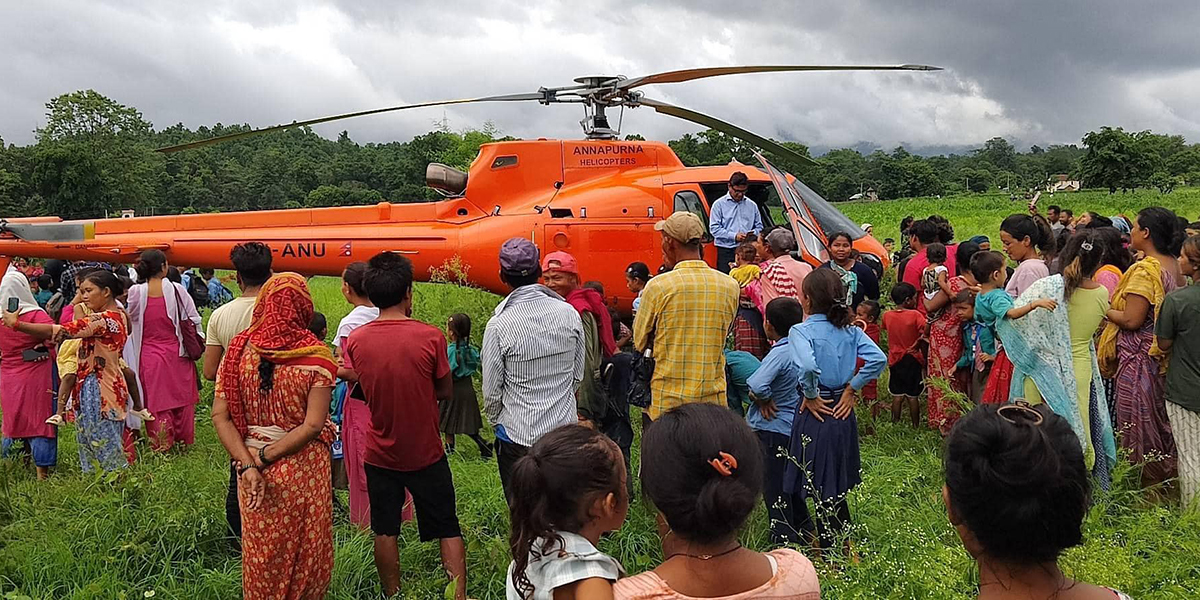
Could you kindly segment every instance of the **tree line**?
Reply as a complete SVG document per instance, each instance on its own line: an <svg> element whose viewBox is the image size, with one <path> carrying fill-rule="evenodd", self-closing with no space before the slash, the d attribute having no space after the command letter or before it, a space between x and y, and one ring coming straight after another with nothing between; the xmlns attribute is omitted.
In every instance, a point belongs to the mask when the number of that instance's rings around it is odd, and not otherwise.
<svg viewBox="0 0 1200 600"><path fill-rule="evenodd" d="M306 127L170 154L156 153L155 148L249 130L247 125L217 125L189 129L180 123L157 131L139 111L88 89L58 96L46 104L46 126L36 130L35 143L22 146L0 144L0 217L54 214L67 218L95 218L124 209L160 214L333 206L422 201L438 198L424 183L425 166L436 161L465 170L483 143L507 139L490 123L481 129L454 132L444 125L406 142L358 144L343 131L336 140L325 139ZM869 190L886 199L1008 189L1016 193L1037 187L1057 174L1084 181L1085 186L1107 188L1113 193L1151 186L1166 194L1178 185L1200 181L1200 144L1187 144L1183 137L1105 127L1084 136L1081 145L1056 145L1019 152L1005 138L995 137L969 153L922 157L901 148L864 155L853 149L835 149L817 158L818 166L801 165L767 154L778 167L796 175L830 200L839 201ZM731 160L756 165L751 145L711 129L667 142L686 165L726 164ZM783 141L791 149L809 156L807 146Z"/></svg>

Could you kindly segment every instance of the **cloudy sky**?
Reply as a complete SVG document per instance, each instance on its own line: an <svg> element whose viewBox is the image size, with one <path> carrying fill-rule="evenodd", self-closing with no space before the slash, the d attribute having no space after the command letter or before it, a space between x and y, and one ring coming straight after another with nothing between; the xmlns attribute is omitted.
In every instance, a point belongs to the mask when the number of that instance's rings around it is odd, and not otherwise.
<svg viewBox="0 0 1200 600"><path fill-rule="evenodd" d="M1176 133L1200 142L1200 35L1200 1L1056 0L828 0L611 2L348 0L159 2L147 0L0 1L0 136L8 143L29 143L44 120L44 102L59 94L88 87L141 110L156 127L244 122L256 127L342 112L439 99L534 91L540 86L568 85L575 76L598 74L638 75L682 68L739 64L931 64L947 68L941 73L857 73L748 75L644 88L647 95L717 116L764 135L825 148L869 142L883 146L948 147L975 144L998 134L1024 144L1077 143L1082 134L1106 124ZM455 130L491 121L504 133L522 137L579 137L580 107L509 104L428 109L356 119L317 127L327 137L345 128L358 142L405 140L445 118ZM624 132L667 139L701 128L643 109L625 113Z"/></svg>

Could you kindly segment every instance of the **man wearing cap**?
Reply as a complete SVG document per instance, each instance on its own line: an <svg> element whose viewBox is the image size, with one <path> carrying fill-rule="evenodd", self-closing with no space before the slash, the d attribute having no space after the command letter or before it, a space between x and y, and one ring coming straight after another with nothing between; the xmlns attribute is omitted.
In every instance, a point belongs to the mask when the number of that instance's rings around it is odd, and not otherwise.
<svg viewBox="0 0 1200 600"><path fill-rule="evenodd" d="M578 421L575 393L583 379L586 353L583 326L578 312L557 293L539 283L542 273L537 246L525 238L512 238L504 243L500 251L500 277L513 291L498 305L485 330L481 355L483 381L484 413L495 428L499 474L508 500L510 474L515 463L543 435L552 429Z"/></svg>
<svg viewBox="0 0 1200 600"><path fill-rule="evenodd" d="M741 171L732 174L728 184L728 193L713 203L710 216L711 230L717 249L717 268L723 273L728 273L735 258L737 245L747 239L747 234L759 234L764 227L758 205L746 196L749 184L748 177Z"/></svg>
<svg viewBox="0 0 1200 600"><path fill-rule="evenodd" d="M581 287L577 261L570 253L559 251L548 254L541 263L544 285L564 298L578 313L581 319L584 336L585 358L582 381L577 394L577 408L580 421L593 427L604 417L605 401L597 383L602 361L612 356L616 350L616 344L612 332L611 317L601 295L593 289Z"/></svg>
<svg viewBox="0 0 1200 600"><path fill-rule="evenodd" d="M696 214L677 212L654 226L661 233L664 264L672 269L650 280L645 289L634 326L634 344L639 353L651 347L655 365L651 386L651 404L645 414L651 419L656 419L667 410L686 403L697 402L725 405L726 397L724 346L726 336L737 310L740 287L734 279L711 268L701 259L701 240L706 230Z"/></svg>
<svg viewBox="0 0 1200 600"><path fill-rule="evenodd" d="M585 342L585 356L583 380L576 395L577 407L580 423L600 430L621 448L628 470L630 466L633 431L628 418L628 410L609 409L609 398L600 384L602 367L617 353L617 345L613 333L612 318L601 294L593 289L581 286L577 260L569 253L558 251L547 255L542 262L543 280L546 286L563 297L578 313L581 319ZM625 397L614 398L624 404Z"/></svg>

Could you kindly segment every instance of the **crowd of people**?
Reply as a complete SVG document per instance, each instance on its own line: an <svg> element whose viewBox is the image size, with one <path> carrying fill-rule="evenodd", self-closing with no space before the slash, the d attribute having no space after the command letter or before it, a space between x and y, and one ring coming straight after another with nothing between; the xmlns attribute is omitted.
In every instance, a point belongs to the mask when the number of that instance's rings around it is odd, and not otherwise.
<svg viewBox="0 0 1200 600"><path fill-rule="evenodd" d="M1118 598L1120 593L1068 579L1056 566L1062 551L1079 544L1093 486L1108 487L1119 439L1153 491L1193 504L1200 485L1200 405L1189 389L1200 383L1200 286L1200 241L1171 210L1148 207L1129 220L1087 212L1063 222L1058 210L1011 215L998 228L1004 254L991 250L987 235L959 243L944 218L906 219L894 263L897 282L882 299L880 271L858 258L849 232L827 232L828 260L813 269L787 228L764 228L743 176L734 175L708 226L692 213L677 212L655 225L662 238L662 269L636 261L625 270L634 316L627 323L569 252L542 253L529 239L512 238L498 249L501 280L512 290L495 309L475 347L470 317L454 313L443 330L413 318L413 265L389 251L345 268L341 293L352 308L326 346L326 326L301 275L272 272L271 250L249 241L230 251L239 294L236 298L211 271L174 270L160 250L145 251L134 267L49 263L35 276L13 267L0 282L6 328L0 328L0 389L6 455L20 442L43 478L56 461L56 426L74 421L82 469L116 470L136 460L138 435L157 453L194 443L199 359L203 378L216 381L211 421L231 460L226 510L231 531L241 538L245 598L320 598L332 579L334 486L348 488L350 521L374 535L374 560L385 597L402 589L398 535L414 514L420 540L439 543L442 564L456 598L466 598L468 564L448 454L465 434L486 461L494 456L510 515L512 561L505 579L507 598L818 598L821 588L811 559L836 554L855 558L849 494L861 481L858 406L930 426L946 436L944 497L950 520L979 566L982 597L1017 590L1030 597ZM664 561L650 572L630 576L598 547L602 535L622 527L637 487L656 513ZM743 548L738 535L761 501L769 517L772 552ZM633 470L631 406L642 408L641 464ZM708 238L717 243L718 269L703 261ZM886 370L889 402L882 402L875 383ZM199 305L216 306L202 333Z"/></svg>

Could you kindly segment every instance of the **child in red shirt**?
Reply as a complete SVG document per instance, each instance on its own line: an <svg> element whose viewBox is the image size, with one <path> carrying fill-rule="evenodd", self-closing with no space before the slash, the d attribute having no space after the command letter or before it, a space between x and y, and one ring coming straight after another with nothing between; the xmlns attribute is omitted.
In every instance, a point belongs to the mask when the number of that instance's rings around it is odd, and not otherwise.
<svg viewBox="0 0 1200 600"><path fill-rule="evenodd" d="M891 297L897 308L883 315L883 328L888 334L889 390L892 395L892 422L899 422L904 404L908 404L912 426L918 429L920 420L920 407L918 399L924 388L923 378L924 360L921 344L926 324L925 316L917 310L917 289L912 284L900 282L892 288Z"/></svg>
<svg viewBox="0 0 1200 600"><path fill-rule="evenodd" d="M856 309L856 318L853 324L862 329L866 334L876 345L880 345L881 331L878 324L881 312L881 308L878 302L865 298ZM881 407L878 403L877 380L873 380L861 390L863 402L871 407L871 414L873 419L878 417ZM865 361L860 358L855 369L861 368Z"/></svg>

